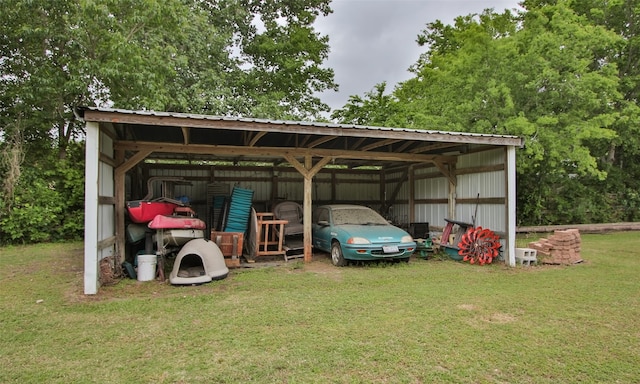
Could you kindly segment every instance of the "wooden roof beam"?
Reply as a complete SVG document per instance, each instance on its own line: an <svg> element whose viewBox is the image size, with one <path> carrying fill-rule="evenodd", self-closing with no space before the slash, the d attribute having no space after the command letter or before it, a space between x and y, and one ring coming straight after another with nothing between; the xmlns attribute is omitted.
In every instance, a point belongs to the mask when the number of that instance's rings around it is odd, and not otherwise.
<svg viewBox="0 0 640 384"><path fill-rule="evenodd" d="M169 143L139 142L119 141L114 144L115 149L134 151L142 151L186 154L187 153L233 157L244 156L254 156L263 158L284 157L284 154L293 154L297 156L310 155L320 157L329 157L333 158L384 161L419 162L431 162L438 161L444 163L455 162L455 156L426 155L406 153L380 152L370 151L366 152L347 150L315 148L295 148L259 147L205 145Z"/></svg>

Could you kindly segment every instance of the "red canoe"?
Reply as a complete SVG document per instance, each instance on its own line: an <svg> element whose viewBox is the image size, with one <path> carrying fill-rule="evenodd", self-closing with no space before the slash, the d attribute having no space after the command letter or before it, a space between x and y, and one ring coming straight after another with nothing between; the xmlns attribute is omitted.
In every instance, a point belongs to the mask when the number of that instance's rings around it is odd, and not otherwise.
<svg viewBox="0 0 640 384"><path fill-rule="evenodd" d="M149 228L154 229L206 229L206 224L204 221L197 218L177 216L156 215L153 219L148 225Z"/></svg>
<svg viewBox="0 0 640 384"><path fill-rule="evenodd" d="M156 201L136 200L126 202L128 212L131 219L134 223L146 223L152 220L158 215L169 215L173 213L175 208L180 206L174 203L163 201Z"/></svg>

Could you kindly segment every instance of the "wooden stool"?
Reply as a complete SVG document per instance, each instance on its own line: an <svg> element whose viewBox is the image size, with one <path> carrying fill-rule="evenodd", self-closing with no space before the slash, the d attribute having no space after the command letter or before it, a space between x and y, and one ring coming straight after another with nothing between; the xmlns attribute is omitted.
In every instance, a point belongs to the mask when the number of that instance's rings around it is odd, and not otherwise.
<svg viewBox="0 0 640 384"><path fill-rule="evenodd" d="M286 252L283 248L284 229L284 225L288 223L288 220L273 220L274 214L270 212L261 212L256 214L258 227L256 256L265 256L280 255L285 256Z"/></svg>

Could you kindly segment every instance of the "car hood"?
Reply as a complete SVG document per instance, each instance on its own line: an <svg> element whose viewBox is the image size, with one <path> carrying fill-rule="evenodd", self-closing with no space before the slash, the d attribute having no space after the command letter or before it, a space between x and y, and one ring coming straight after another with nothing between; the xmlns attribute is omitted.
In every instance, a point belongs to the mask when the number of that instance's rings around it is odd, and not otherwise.
<svg viewBox="0 0 640 384"><path fill-rule="evenodd" d="M362 237L367 239L373 243L378 243L401 242L402 237L409 235L406 231L391 225L342 225L338 227L343 230L350 237Z"/></svg>

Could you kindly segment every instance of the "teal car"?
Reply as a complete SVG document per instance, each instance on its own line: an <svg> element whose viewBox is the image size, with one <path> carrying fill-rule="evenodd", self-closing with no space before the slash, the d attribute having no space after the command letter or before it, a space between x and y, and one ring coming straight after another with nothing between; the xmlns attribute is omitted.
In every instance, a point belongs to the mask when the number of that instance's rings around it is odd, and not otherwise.
<svg viewBox="0 0 640 384"><path fill-rule="evenodd" d="M344 266L349 261L390 260L400 260L407 261L415 250L416 244L412 237L405 231L391 224L379 214L368 207L355 205L326 205L316 208L313 214L312 241L315 248L330 253L332 262L335 266Z"/></svg>

